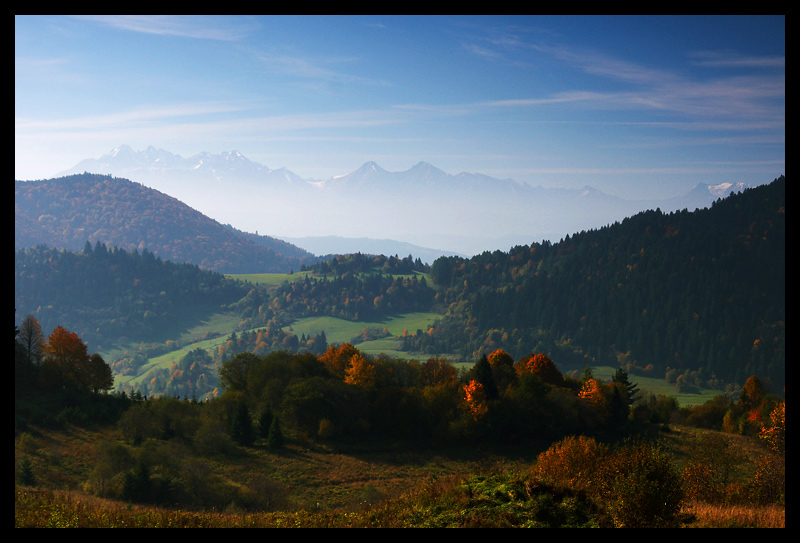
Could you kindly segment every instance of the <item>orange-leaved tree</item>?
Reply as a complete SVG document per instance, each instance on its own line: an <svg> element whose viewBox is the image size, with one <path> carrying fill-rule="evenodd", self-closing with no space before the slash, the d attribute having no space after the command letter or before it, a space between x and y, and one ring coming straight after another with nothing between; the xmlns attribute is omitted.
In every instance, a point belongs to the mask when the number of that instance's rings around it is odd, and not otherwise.
<svg viewBox="0 0 800 543"><path fill-rule="evenodd" d="M536 354L532 354L520 360L515 366L518 374L529 372L538 376L545 382L555 386L560 386L563 382L563 376L549 357L541 352Z"/></svg>
<svg viewBox="0 0 800 543"><path fill-rule="evenodd" d="M319 358L331 374L341 379L345 379L345 373L354 355L360 354L360 351L350 343L344 343L338 346L331 345Z"/></svg>
<svg viewBox="0 0 800 543"><path fill-rule="evenodd" d="M45 384L53 388L71 391L86 391L97 392L101 390L108 390L113 387L113 380L110 369L99 355L90 356L86 345L76 333L68 331L61 326L57 326L46 340L44 351L43 372L43 377Z"/></svg>
<svg viewBox="0 0 800 543"><path fill-rule="evenodd" d="M579 397L586 401L602 414L605 414L607 407L607 401L601 386L597 380L593 378L589 378L583 384L578 394Z"/></svg>
<svg viewBox="0 0 800 543"><path fill-rule="evenodd" d="M475 380L471 380L467 385L464 385L464 390L467 408L469 412L475 420L480 420L488 411L486 394L482 384Z"/></svg>

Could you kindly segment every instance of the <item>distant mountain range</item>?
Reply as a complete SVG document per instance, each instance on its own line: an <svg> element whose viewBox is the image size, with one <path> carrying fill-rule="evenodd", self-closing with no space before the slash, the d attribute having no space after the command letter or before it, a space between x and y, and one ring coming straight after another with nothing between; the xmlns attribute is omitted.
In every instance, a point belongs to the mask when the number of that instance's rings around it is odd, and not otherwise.
<svg viewBox="0 0 800 543"><path fill-rule="evenodd" d="M347 238L400 241L419 248L434 248L432 255L454 253L470 255L548 239L556 241L568 234L601 227L643 210L659 208L664 212L707 207L717 199L749 187L743 184L699 185L682 197L655 201L634 201L608 195L590 187L579 189L550 189L473 173L449 174L423 161L406 171L390 172L371 161L352 173L323 180L305 179L283 168L274 170L252 161L235 151L217 154L203 153L187 158L151 146L141 152L124 145L97 159L85 159L59 176L87 172L127 178L174 197L223 224L230 224L246 232L260 232L282 239L291 239L302 247L304 238L314 238L315 254L336 253L316 244L321 239Z"/></svg>

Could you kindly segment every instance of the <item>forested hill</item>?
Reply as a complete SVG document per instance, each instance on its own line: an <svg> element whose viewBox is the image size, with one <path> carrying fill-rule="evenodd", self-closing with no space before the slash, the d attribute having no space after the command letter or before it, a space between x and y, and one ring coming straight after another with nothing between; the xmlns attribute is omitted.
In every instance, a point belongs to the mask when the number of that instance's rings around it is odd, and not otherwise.
<svg viewBox="0 0 800 543"><path fill-rule="evenodd" d="M77 334L94 349L120 342L162 342L177 337L184 328L194 325L208 314L243 298L250 288L242 283L228 279L221 273L203 270L192 264L178 264L162 260L146 250L128 252L98 243L93 247L87 242L82 252L59 250L42 246L15 252L15 306L17 321L30 313L38 320L45 334L60 325Z"/></svg>
<svg viewBox="0 0 800 543"><path fill-rule="evenodd" d="M87 241L130 250L146 250L166 260L192 263L206 269L230 273L290 272L317 260L313 255L277 239L240 232L228 226L222 225L170 196L125 179L93 174L81 174L51 180L15 182L15 249L26 248L41 244L76 251L81 251Z"/></svg>
<svg viewBox="0 0 800 543"><path fill-rule="evenodd" d="M470 259L451 257L437 259L432 266L433 280L441 287L436 299L448 308L448 316L438 323L433 333L406 339L408 349L428 349L434 352L459 352L469 360L481 353L502 347L516 359L532 351L550 353L553 359L574 364L623 364L630 372L666 376L688 386L695 384L743 383L750 374L770 379L775 388L785 384L785 179L783 175L769 184L743 191L716 202L711 208L665 214L658 210L644 212L604 228L568 236L557 243L536 243L506 252L483 253Z"/></svg>

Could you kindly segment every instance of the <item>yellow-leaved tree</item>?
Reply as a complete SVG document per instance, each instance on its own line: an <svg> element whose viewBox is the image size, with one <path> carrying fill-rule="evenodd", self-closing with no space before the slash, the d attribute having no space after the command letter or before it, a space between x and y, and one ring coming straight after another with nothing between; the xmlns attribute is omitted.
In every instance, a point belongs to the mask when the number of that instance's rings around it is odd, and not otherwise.
<svg viewBox="0 0 800 543"><path fill-rule="evenodd" d="M359 353L352 356L349 365L345 371L345 383L367 390L374 389L376 382L376 367L372 364Z"/></svg>

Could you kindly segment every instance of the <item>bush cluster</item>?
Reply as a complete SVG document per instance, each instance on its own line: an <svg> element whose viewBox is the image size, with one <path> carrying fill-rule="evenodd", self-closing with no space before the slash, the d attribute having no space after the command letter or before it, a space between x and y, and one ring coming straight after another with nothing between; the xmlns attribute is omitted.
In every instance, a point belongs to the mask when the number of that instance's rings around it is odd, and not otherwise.
<svg viewBox="0 0 800 543"><path fill-rule="evenodd" d="M656 444L638 440L629 440L616 447L609 447L587 436L570 436L554 444L539 456L531 471L534 478L551 484L581 491L602 505L609 522L614 526L635 528L656 527L677 527L680 523L679 515L684 496L680 473L675 468L670 457Z"/></svg>

